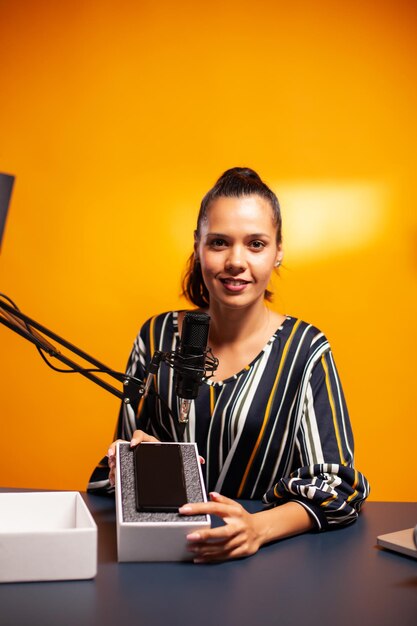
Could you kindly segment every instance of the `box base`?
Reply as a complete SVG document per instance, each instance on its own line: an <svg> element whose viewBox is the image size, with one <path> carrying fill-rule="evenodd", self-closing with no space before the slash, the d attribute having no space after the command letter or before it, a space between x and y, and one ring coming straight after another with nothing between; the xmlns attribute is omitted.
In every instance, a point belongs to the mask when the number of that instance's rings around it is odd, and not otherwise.
<svg viewBox="0 0 417 626"><path fill-rule="evenodd" d="M175 512L166 513L162 512L140 512L136 510L133 458L129 443L119 442L117 446L116 499L118 557L119 562L130 561L177 561L192 560L193 556L187 549L186 535L210 526L210 517L205 515L189 517L182 516ZM184 471L188 502L207 501L196 444L192 443L166 443L165 445L180 445L183 456ZM146 443L139 445L153 445Z"/></svg>
<svg viewBox="0 0 417 626"><path fill-rule="evenodd" d="M95 577L97 570L97 527L84 501L78 492L35 492L15 493L0 493L0 509L2 513L0 521L0 582L20 582L88 579Z"/></svg>

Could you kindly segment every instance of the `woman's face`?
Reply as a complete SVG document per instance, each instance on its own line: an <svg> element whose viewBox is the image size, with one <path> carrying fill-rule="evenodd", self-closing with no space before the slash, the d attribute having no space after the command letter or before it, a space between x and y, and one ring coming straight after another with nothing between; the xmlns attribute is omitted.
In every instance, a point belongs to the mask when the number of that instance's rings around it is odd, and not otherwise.
<svg viewBox="0 0 417 626"><path fill-rule="evenodd" d="M209 206L206 219L202 223L200 232L195 241L195 252L200 262L203 278L210 295L210 304L216 302L225 306L236 308L248 306L258 302L263 302L265 289L268 285L275 264L282 259L282 248L276 241L276 225L274 224L272 208L267 200L257 195L240 197L220 197Z"/></svg>

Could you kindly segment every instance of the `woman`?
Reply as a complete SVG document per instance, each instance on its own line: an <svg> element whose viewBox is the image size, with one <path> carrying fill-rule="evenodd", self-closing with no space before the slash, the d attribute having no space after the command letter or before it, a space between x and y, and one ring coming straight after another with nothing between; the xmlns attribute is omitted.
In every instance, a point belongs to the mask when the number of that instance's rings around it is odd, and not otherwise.
<svg viewBox="0 0 417 626"><path fill-rule="evenodd" d="M210 496L210 502L183 505L180 514L214 514L224 519L225 526L190 534L187 539L197 563L252 555L265 543L314 529L321 530L354 522L370 488L365 478L353 468L353 439L344 397L328 341L318 329L304 322L272 311L265 303L271 296L268 287L272 272L281 264L283 258L280 207L275 195L252 169L234 168L224 173L202 201L195 234L194 250L184 282L184 294L192 303L211 316L209 344L220 363L213 378L202 384L198 398L193 402L184 439L197 442L199 452L206 461L203 471ZM143 441L171 441L177 438L175 425L178 408L172 382L172 370L161 366L157 381L158 393L165 398L163 403L149 396L136 407L122 406L116 437L130 440L133 446ZM167 352L175 349L180 336L184 311L161 314L146 322L139 334L130 357L127 373L144 379L151 356L156 349ZM233 499L260 499L275 506L251 515ZM97 468L88 488L107 489L110 483ZM115 448L113 443L109 450L110 482L114 482Z"/></svg>

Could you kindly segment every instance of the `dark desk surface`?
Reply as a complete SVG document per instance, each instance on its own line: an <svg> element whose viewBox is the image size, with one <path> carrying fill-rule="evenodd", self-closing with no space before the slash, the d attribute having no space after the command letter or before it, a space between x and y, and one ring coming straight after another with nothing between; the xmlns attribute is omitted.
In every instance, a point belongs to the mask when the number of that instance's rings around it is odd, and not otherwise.
<svg viewBox="0 0 417 626"><path fill-rule="evenodd" d="M213 565L197 565L190 563L117 563L115 516L113 501L96 496L84 496L99 528L98 574L92 581L4 584L0 585L0 626L97 626L118 625L153 626L158 625L239 626L313 626L333 623L339 626L417 626L417 560L376 547L377 535L413 527L417 522L417 503L367 503L358 521L352 526L332 532L299 536L267 546L250 558Z"/></svg>

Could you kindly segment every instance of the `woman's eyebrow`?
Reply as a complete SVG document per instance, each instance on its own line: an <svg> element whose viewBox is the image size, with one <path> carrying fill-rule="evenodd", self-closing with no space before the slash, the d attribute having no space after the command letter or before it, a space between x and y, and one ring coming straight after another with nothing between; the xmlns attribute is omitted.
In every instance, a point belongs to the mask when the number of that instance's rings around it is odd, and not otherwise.
<svg viewBox="0 0 417 626"><path fill-rule="evenodd" d="M266 238L270 238L270 235L266 233L254 233L246 236L249 237L254 237L254 238L258 237L258 238L262 237Z"/></svg>
<svg viewBox="0 0 417 626"><path fill-rule="evenodd" d="M266 233L251 233L249 234L245 234L244 237L247 238L258 238L262 237L270 239L270 235ZM231 237L231 235L215 232L209 232L205 235L208 237L209 236L223 237L226 238Z"/></svg>

